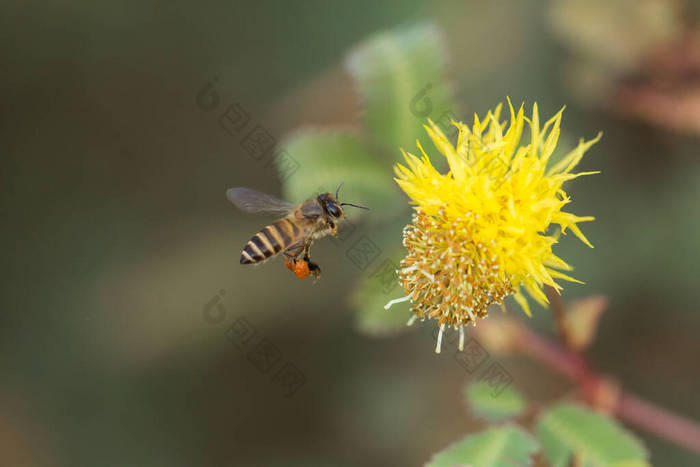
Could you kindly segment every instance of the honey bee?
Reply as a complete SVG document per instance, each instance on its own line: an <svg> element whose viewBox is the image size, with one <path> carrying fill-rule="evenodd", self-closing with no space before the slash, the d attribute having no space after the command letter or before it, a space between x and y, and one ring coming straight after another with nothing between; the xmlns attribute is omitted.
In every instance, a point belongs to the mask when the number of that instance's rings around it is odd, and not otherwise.
<svg viewBox="0 0 700 467"><path fill-rule="evenodd" d="M328 192L320 194L297 205L279 198L244 187L234 187L226 191L227 198L240 209L248 212L284 215L282 218L266 226L252 237L241 252L240 264L253 264L260 263L282 252L285 257L285 264L300 280L312 274L316 280L320 278L321 268L315 263L311 262L309 250L314 240L330 234L336 236L338 229L338 222L346 218L342 206L351 206L368 210L364 205L338 202L338 194L343 184L341 182L334 195Z"/></svg>

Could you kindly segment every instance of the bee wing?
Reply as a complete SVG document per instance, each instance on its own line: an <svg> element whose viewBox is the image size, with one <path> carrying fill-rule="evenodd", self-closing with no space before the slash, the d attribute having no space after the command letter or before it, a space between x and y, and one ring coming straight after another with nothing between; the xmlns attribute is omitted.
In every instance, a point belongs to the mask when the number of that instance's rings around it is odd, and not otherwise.
<svg viewBox="0 0 700 467"><path fill-rule="evenodd" d="M227 198L237 207L245 211L253 213L287 214L296 206L295 204L278 198L274 196L248 188L242 187L235 187L227 190L226 193Z"/></svg>

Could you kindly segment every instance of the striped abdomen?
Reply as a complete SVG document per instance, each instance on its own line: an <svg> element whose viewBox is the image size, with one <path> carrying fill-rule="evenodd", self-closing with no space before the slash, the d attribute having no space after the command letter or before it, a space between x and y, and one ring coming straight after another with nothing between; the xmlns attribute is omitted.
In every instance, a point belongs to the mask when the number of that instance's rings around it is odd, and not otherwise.
<svg viewBox="0 0 700 467"><path fill-rule="evenodd" d="M241 254L240 261L241 264L248 264L257 263L265 260L284 250L297 241L301 233L300 228L290 220L285 218L268 225L250 239Z"/></svg>

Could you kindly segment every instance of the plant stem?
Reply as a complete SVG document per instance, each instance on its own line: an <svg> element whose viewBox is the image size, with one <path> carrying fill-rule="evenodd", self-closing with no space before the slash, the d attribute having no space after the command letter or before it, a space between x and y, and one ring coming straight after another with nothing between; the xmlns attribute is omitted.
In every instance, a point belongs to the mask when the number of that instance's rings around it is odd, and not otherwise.
<svg viewBox="0 0 700 467"><path fill-rule="evenodd" d="M615 415L629 423L696 453L700 455L700 424L673 413L639 397L621 390L609 408ZM570 379L577 385L584 398L595 406L599 399L600 390L612 387L601 375L597 374L581 356L540 335L534 333L524 326L519 326L519 334L516 345L518 350L541 361L551 368Z"/></svg>
<svg viewBox="0 0 700 467"><path fill-rule="evenodd" d="M617 416L631 424L635 425L659 436L665 438L700 454L700 426L696 423L686 419L652 403L644 400L632 394L624 393L619 397Z"/></svg>

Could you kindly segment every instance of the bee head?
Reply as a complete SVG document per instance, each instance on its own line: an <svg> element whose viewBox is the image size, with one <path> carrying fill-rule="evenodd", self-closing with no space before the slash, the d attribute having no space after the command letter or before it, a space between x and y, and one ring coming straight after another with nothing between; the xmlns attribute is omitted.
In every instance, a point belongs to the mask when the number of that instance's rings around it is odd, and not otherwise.
<svg viewBox="0 0 700 467"><path fill-rule="evenodd" d="M333 218L339 219L345 217L345 215L342 206L353 206L362 209L369 210L369 208L361 205L349 203L342 203L338 201L338 195L343 183L341 182L336 191L335 196L332 194L327 192L319 195L318 200L324 208L325 211Z"/></svg>
<svg viewBox="0 0 700 467"><path fill-rule="evenodd" d="M319 203L323 206L324 211L333 219L340 219L345 217L344 212L341 205L333 195L333 194L327 192L319 194L318 199Z"/></svg>

